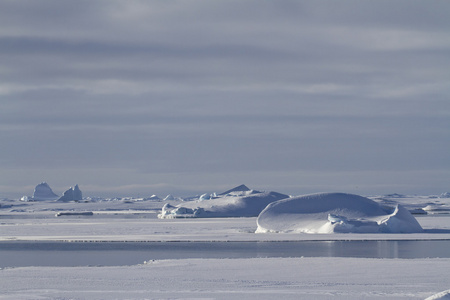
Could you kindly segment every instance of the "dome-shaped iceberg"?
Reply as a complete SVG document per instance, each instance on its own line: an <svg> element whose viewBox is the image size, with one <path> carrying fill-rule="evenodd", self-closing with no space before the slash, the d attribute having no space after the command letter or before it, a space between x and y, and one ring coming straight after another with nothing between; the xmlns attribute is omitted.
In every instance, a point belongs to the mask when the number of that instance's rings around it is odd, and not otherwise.
<svg viewBox="0 0 450 300"><path fill-rule="evenodd" d="M399 205L393 208L384 208L374 201L364 197L356 195L341 193L323 193L300 196L277 201L270 204L259 214L257 221L257 233L274 232L317 233L351 232L358 233L376 233L380 232L389 233L404 233L423 232L422 228L415 218L411 215L409 211Z"/></svg>

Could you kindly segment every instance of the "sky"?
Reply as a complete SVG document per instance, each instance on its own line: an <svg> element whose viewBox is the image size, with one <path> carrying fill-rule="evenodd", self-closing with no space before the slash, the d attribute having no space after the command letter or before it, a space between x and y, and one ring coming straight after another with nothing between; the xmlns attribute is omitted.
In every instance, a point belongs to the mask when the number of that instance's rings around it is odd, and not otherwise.
<svg viewBox="0 0 450 300"><path fill-rule="evenodd" d="M294 195L318 192L346 192L364 195L396 193L411 194L439 194L450 190L450 1L419 1L289 1L225 1L193 0L187 1L41 0L31 1L1 0L0 5L0 197L14 198L32 194L36 184L46 181L57 195L77 183L85 196L102 197L168 195L183 196L224 191L242 183L256 190L271 190Z"/></svg>

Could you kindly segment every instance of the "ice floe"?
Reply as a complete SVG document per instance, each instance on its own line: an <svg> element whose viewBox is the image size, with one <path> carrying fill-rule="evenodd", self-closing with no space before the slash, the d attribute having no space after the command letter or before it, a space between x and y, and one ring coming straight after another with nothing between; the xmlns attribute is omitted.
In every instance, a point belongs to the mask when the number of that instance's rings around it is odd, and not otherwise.
<svg viewBox="0 0 450 300"><path fill-rule="evenodd" d="M270 204L262 211L257 220L257 233L278 232L311 233L333 233L338 232L347 233L351 232L356 233L415 233L424 231L421 226L408 210L400 205L390 208L382 206L370 199L357 195L341 193L322 193L295 197L277 201Z"/></svg>

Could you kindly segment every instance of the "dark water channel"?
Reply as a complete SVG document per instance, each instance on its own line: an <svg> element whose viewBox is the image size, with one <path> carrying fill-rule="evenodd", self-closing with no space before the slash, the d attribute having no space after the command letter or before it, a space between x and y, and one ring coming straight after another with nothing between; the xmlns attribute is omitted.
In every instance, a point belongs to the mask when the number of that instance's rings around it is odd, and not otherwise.
<svg viewBox="0 0 450 300"><path fill-rule="evenodd" d="M32 266L118 266L139 264L149 260L164 259L207 258L251 258L274 257L342 257L377 258L402 258L406 259L423 258L450 258L450 240L415 240L413 241L311 241L289 242L28 242L16 241L0 242L0 268L9 267Z"/></svg>

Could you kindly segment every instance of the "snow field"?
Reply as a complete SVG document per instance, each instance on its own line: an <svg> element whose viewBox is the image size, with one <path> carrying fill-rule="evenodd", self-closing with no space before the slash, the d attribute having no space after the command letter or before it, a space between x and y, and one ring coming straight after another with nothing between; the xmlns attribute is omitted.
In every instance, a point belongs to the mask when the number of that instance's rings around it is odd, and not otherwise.
<svg viewBox="0 0 450 300"><path fill-rule="evenodd" d="M298 258L180 259L150 261L141 265L106 267L97 266L83 267L17 267L0 269L0 299L224 299L426 299L448 299L449 278L450 258L411 259L390 259L313 257ZM220 197L212 194L210 199L155 201L140 199L88 199L82 202L61 202L53 201L27 202L4 199L0 200L0 241L204 241L319 241L354 240L450 240L450 199L428 196L410 196L394 195L371 197L378 203L392 207L399 203L409 210L425 213L414 216L425 231L421 233L345 233L311 234L275 233L255 234L257 227L257 217L244 217L220 218L218 213L228 212L239 213L252 206L255 194L251 191L239 191ZM217 213L214 218L193 218L157 219L157 215L165 203L175 206L195 206L198 202L208 211ZM333 222L356 224L350 216L335 214L330 217ZM69 215L54 217L60 211L67 212L94 212L91 216Z"/></svg>
<svg viewBox="0 0 450 300"><path fill-rule="evenodd" d="M326 258L253 258L251 259L194 259L149 261L145 264L125 267L41 267L7 268L0 270L0 299L271 299L278 297L285 299L424 299L449 288L448 273L450 266L450 259L416 259L412 260L392 259Z"/></svg>

